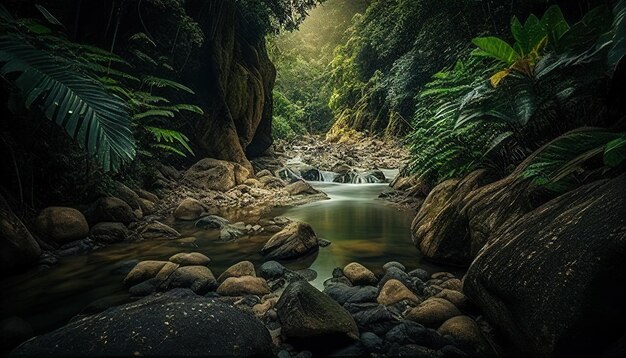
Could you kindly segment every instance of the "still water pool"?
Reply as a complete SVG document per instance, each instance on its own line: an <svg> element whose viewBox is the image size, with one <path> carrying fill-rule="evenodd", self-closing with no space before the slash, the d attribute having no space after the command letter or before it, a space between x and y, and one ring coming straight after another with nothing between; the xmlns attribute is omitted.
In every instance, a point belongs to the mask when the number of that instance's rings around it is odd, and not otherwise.
<svg viewBox="0 0 626 358"><path fill-rule="evenodd" d="M122 283L125 274L121 266L132 266L134 260L166 260L175 253L196 251L204 253L213 260L209 266L216 276L232 264L244 260L249 260L259 265L264 261L259 251L270 236L266 234L242 238L232 242L221 242L216 230L208 231L194 228L192 223L172 223L183 235L183 240L159 240L134 243L115 244L89 254L64 258L53 268L45 271L34 270L2 280L0 284L2 295L1 319L13 316L21 317L30 323L38 333L49 331L66 323L74 316L96 301L124 302L128 297ZM330 246L321 249L317 253L296 261L284 263L291 269L311 268L317 272L317 277L312 284L321 289L324 280L332 276L332 270L355 260L380 273L383 264L392 260L399 261L411 269L420 266L432 271L439 269L421 262L418 250L413 246L410 236L412 213L390 205L377 198L380 193L389 189L388 184L352 184L312 183L315 187L327 193L331 199L296 207L275 209L270 216L285 216L310 223L319 236L332 242Z"/></svg>

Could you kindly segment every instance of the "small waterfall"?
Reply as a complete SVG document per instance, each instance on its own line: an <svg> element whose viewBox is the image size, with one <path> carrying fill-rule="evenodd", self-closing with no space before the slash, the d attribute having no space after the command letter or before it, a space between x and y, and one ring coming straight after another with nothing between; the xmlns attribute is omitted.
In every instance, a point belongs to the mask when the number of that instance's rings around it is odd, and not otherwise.
<svg viewBox="0 0 626 358"><path fill-rule="evenodd" d="M381 183L385 181L374 175L370 173L362 173L353 178L352 183L357 184L362 184Z"/></svg>
<svg viewBox="0 0 626 358"><path fill-rule="evenodd" d="M336 173L328 171L320 171L321 175L322 182L333 182L335 178L336 174Z"/></svg>

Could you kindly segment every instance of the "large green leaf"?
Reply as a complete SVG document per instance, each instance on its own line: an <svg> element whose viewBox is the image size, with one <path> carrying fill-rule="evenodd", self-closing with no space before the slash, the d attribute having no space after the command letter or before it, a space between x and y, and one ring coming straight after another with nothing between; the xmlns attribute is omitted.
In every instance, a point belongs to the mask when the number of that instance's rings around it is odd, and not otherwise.
<svg viewBox="0 0 626 358"><path fill-rule="evenodd" d="M594 42L603 34L607 32L611 29L613 16L609 6L601 6L593 9L587 13L581 21L571 26L570 29L563 34L560 39L560 45L562 50L585 47Z"/></svg>
<svg viewBox="0 0 626 358"><path fill-rule="evenodd" d="M545 12L541 20L541 24L548 37L548 45L552 47L557 53L562 51L560 39L570 28L570 27L563 14L559 6L553 5Z"/></svg>
<svg viewBox="0 0 626 358"><path fill-rule="evenodd" d="M81 75L71 67L69 63L60 62L46 52L36 49L21 38L13 36L1 36L0 41L0 61L3 65L0 69L0 75L5 76L12 73L18 73L15 84L22 94L27 108L40 107L46 117L60 125L91 154L95 156L105 171L117 170L123 162L132 160L135 155L135 145L131 131L130 118L124 101L106 91L102 84L89 77Z"/></svg>
<svg viewBox="0 0 626 358"><path fill-rule="evenodd" d="M619 0L614 9L614 31L612 48L609 53L609 62L614 69L617 64L623 58L626 53L626 0Z"/></svg>
<svg viewBox="0 0 626 358"><path fill-rule="evenodd" d="M480 51L474 52L474 55L494 58L507 64L508 65L512 64L515 60L519 58L520 56L510 45L500 38L494 37L481 37L473 39L473 43L479 47Z"/></svg>
<svg viewBox="0 0 626 358"><path fill-rule="evenodd" d="M622 135L622 137L614 140L608 143L605 148L604 153L604 163L608 166L612 167L616 167L620 165L626 160L626 135Z"/></svg>

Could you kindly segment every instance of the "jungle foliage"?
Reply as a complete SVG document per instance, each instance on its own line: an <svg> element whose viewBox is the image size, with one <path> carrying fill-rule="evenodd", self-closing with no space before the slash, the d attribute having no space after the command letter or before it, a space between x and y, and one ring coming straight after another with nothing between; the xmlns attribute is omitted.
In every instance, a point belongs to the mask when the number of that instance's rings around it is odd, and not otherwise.
<svg viewBox="0 0 626 358"><path fill-rule="evenodd" d="M516 17L512 17L510 34L505 37L476 37L472 41L477 48L466 52L456 65L437 74L416 97L423 106L416 111L413 121L415 129L408 138L413 156L410 169L432 183L449 178L461 176L478 167L488 167L504 175L545 143L572 129L583 126L608 127L612 122L607 116L606 92L613 72L624 53L620 48L623 31L624 1L619 1L613 10L607 6L592 8L579 22L569 23L558 6L550 6L541 17L530 14L523 23ZM569 134L547 146L533 161L523 175L556 190L564 189L568 178L596 156L606 153L604 164L613 168L622 164L624 134L592 130ZM510 46L506 38L513 38L516 42Z"/></svg>

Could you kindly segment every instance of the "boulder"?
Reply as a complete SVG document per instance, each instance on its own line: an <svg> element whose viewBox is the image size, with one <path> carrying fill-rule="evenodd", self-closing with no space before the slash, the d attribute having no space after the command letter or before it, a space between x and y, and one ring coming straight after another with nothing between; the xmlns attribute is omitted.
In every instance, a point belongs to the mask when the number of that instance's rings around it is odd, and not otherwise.
<svg viewBox="0 0 626 358"><path fill-rule="evenodd" d="M356 323L347 311L329 297L315 288L306 281L298 281L288 285L276 305L277 312L282 325L282 334L289 339L300 342L312 343L318 341L328 344L339 341L354 340L359 339L359 333Z"/></svg>
<svg viewBox="0 0 626 358"><path fill-rule="evenodd" d="M272 236L268 242L264 246L261 251L262 255L269 259L275 260L282 259L292 259L302 256L319 249L318 239L312 227L308 224L296 221L287 225L284 229Z"/></svg>
<svg viewBox="0 0 626 358"><path fill-rule="evenodd" d="M94 203L90 207L86 212L87 219L91 225L101 222L120 222L126 224L128 224L137 220L136 214L130 206L124 201L115 197L104 197L99 199Z"/></svg>
<svg viewBox="0 0 626 358"><path fill-rule="evenodd" d="M343 305L347 303L358 303L375 302L379 291L375 287L369 286L349 286L339 283L333 283L327 286L326 286L323 292L340 304Z"/></svg>
<svg viewBox="0 0 626 358"><path fill-rule="evenodd" d="M272 356L272 340L268 331L260 321L250 314L221 302L196 295L188 290L175 290L164 294L153 295L132 303L109 309L101 313L74 320L67 325L47 334L39 336L21 345L12 353L19 356L171 356Z"/></svg>
<svg viewBox="0 0 626 358"><path fill-rule="evenodd" d="M462 310L466 309L469 304L466 296L461 292L454 290L447 289L443 289L443 290L436 294L435 297L445 299L449 301L453 304L458 308Z"/></svg>
<svg viewBox="0 0 626 358"><path fill-rule="evenodd" d="M173 239L178 238L181 236L179 232L172 228L162 223L157 221L153 221L144 226L140 231L141 236L145 239Z"/></svg>
<svg viewBox="0 0 626 358"><path fill-rule="evenodd" d="M224 241L228 241L236 239L244 236L246 234L241 230L239 229L234 226L227 226L223 228L222 228L220 232L220 240Z"/></svg>
<svg viewBox="0 0 626 358"><path fill-rule="evenodd" d="M199 188L207 190L227 191L244 182L250 175L250 171L239 164L210 158L206 158L199 161L187 170L183 176L184 180Z"/></svg>
<svg viewBox="0 0 626 358"><path fill-rule="evenodd" d="M382 266L383 270L386 272L391 268L393 267L398 269L402 271L406 271L406 267L402 264L398 262L394 261L390 261L392 262L388 262Z"/></svg>
<svg viewBox="0 0 626 358"><path fill-rule="evenodd" d="M310 184L302 180L297 181L288 185L284 189L291 195L308 195L319 194L320 192L312 187Z"/></svg>
<svg viewBox="0 0 626 358"><path fill-rule="evenodd" d="M184 266L176 269L168 278L164 284L167 289L180 288L187 288L198 294L203 294L217 287L217 282L211 270L205 266Z"/></svg>
<svg viewBox="0 0 626 358"><path fill-rule="evenodd" d="M377 302L384 305L392 305L399 302L404 300L408 300L416 304L420 303L422 299L419 298L401 282L395 279L389 279L384 285L381 289L378 296Z"/></svg>
<svg viewBox="0 0 626 358"><path fill-rule="evenodd" d="M220 283L230 277L234 277L251 276L256 277L255 267L253 263L249 261L243 261L231 266L227 269L219 276L218 281Z"/></svg>
<svg viewBox="0 0 626 358"><path fill-rule="evenodd" d="M463 291L473 303L477 304L489 319L514 345L519 352L529 356L543 357L562 356L595 356L622 337L624 330L622 322L626 321L626 290L615 284L626 281L626 229L626 173L614 179L596 182L579 188L550 201L492 234L487 243L471 266L464 280Z"/></svg>
<svg viewBox="0 0 626 358"><path fill-rule="evenodd" d="M150 260L146 261L142 261L135 265L131 271L127 275L124 280L124 284L127 286L132 286L156 277L163 281L169 277L179 266L179 265L166 261L155 261Z"/></svg>
<svg viewBox="0 0 626 358"><path fill-rule="evenodd" d="M429 298L414 308L407 314L406 319L412 320L425 326L436 328L440 326L445 321L453 317L461 315L461 313L456 306L449 301L442 298Z"/></svg>
<svg viewBox="0 0 626 358"><path fill-rule="evenodd" d="M263 186L263 188L270 189L278 189L283 188L287 185L284 181L279 178L272 176L264 176L259 178L259 180Z"/></svg>
<svg viewBox="0 0 626 358"><path fill-rule="evenodd" d="M429 194L412 223L412 238L415 245L427 259L440 263L456 265L468 265L472 259L470 235L468 229L467 219L461 212L465 203L464 199L471 191L487 183L488 179L486 170L478 170L470 174L462 180L452 179L443 182L435 187Z"/></svg>
<svg viewBox="0 0 626 358"><path fill-rule="evenodd" d="M156 204L153 202L149 200L142 198L139 199L142 213L145 215L149 215L154 213L156 209Z"/></svg>
<svg viewBox="0 0 626 358"><path fill-rule="evenodd" d="M123 241L130 237L131 233L125 225L121 223L102 222L97 224L92 227L89 234L90 238L96 241L103 243L110 244Z"/></svg>
<svg viewBox="0 0 626 358"><path fill-rule="evenodd" d="M134 210L141 209L141 204L139 195L134 191L122 183L115 181L113 184L113 196L117 197L125 202Z"/></svg>
<svg viewBox="0 0 626 358"><path fill-rule="evenodd" d="M196 220L201 217L204 212L204 208L202 204L198 200L191 198L187 198L182 201L175 210L173 214L176 219L183 220Z"/></svg>
<svg viewBox="0 0 626 358"><path fill-rule="evenodd" d="M258 179L250 178L246 180L245 180L243 184L250 187L255 188L262 188L263 186L263 185Z"/></svg>
<svg viewBox="0 0 626 358"><path fill-rule="evenodd" d="M270 170L264 169L260 171L256 174L256 175L258 179L262 178L263 177L269 176L273 176L273 175Z"/></svg>
<svg viewBox="0 0 626 358"><path fill-rule="evenodd" d="M19 267L28 266L36 263L41 254L41 248L37 242L22 222L14 213L2 195L0 195L0 268L4 270L10 270Z"/></svg>
<svg viewBox="0 0 626 358"><path fill-rule="evenodd" d="M196 228L215 229L220 229L225 227L231 223L227 219L214 215L210 215L200 219L196 221L195 226Z"/></svg>
<svg viewBox="0 0 626 358"><path fill-rule="evenodd" d="M459 315L446 320L436 331L442 335L449 335L453 337L455 341L463 346L469 347L478 352L484 352L488 349L486 341L478 325L474 320L467 316Z"/></svg>
<svg viewBox="0 0 626 358"><path fill-rule="evenodd" d="M140 189L135 192L139 195L140 199L141 198L149 201L156 204L159 200L158 196L148 191L143 189Z"/></svg>
<svg viewBox="0 0 626 358"><path fill-rule="evenodd" d="M283 265L276 261L267 261L261 265L258 271L258 275L268 280L277 279L282 277L287 269Z"/></svg>
<svg viewBox="0 0 626 358"><path fill-rule="evenodd" d="M242 277L231 277L227 278L221 283L217 289L217 293L224 296L235 296L256 295L260 296L272 293L265 279L259 277L247 276Z"/></svg>
<svg viewBox="0 0 626 358"><path fill-rule="evenodd" d="M169 258L169 261L180 265L181 266L206 266L212 261L208 257L201 253L195 252L190 253L179 253L174 255Z"/></svg>
<svg viewBox="0 0 626 358"><path fill-rule="evenodd" d="M378 281L374 273L362 265L356 262L352 262L344 267L343 274L350 280L353 285L376 285Z"/></svg>
<svg viewBox="0 0 626 358"><path fill-rule="evenodd" d="M64 207L48 207L40 212L35 221L35 226L38 232L61 244L82 239L86 237L89 233L89 226L83 214L76 209Z"/></svg>

